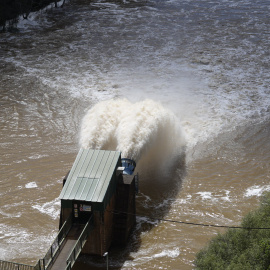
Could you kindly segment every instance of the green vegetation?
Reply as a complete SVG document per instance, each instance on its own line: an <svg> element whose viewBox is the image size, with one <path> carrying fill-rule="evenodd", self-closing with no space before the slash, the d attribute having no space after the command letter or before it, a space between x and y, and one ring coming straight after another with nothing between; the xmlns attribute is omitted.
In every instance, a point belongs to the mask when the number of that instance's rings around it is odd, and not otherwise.
<svg viewBox="0 0 270 270"><path fill-rule="evenodd" d="M211 240L208 246L199 252L196 256L195 265L195 269L206 270L226 270L270 270L270 229L250 229L253 228L270 228L270 193L267 193L262 197L261 204L258 210L252 212L245 216L242 222L241 226L246 229L230 229L224 234L220 234Z"/></svg>

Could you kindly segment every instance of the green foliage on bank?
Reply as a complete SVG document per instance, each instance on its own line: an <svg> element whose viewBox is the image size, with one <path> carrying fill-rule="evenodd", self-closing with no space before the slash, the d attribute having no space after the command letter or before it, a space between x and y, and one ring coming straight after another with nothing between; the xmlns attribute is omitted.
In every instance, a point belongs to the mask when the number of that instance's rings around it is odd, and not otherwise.
<svg viewBox="0 0 270 270"><path fill-rule="evenodd" d="M250 228L270 228L270 193L266 193L262 198L260 208L252 212L245 216L241 224L245 229L228 229L226 233L217 235L216 237L211 240L207 247L200 251L196 256L195 265L195 269L204 270L256 270L270 270L270 229L263 229L259 230Z"/></svg>

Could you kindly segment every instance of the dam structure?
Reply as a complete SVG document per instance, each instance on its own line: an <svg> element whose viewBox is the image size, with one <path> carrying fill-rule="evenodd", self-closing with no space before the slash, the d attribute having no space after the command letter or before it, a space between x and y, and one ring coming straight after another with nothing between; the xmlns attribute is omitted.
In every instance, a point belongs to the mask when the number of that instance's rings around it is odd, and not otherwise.
<svg viewBox="0 0 270 270"><path fill-rule="evenodd" d="M1 270L13 269L30 270L68 270L72 269L80 254L86 254L98 256L104 256L112 245L123 245L128 242L128 238L136 222L136 206L135 199L138 188L138 175L133 174L136 164L133 160L125 158L121 159L121 152L115 151L84 149L80 149L71 169L63 180L63 187L59 197L61 204L59 226L59 231L55 239L44 257L37 262L36 266L30 266L8 262L0 261Z"/></svg>

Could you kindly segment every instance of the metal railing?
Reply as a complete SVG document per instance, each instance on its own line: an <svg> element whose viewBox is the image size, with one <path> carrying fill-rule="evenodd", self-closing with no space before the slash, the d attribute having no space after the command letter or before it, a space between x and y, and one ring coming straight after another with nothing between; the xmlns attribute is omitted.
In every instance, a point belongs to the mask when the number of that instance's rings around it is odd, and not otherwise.
<svg viewBox="0 0 270 270"><path fill-rule="evenodd" d="M39 260L36 265L36 266L27 265L23 264L0 260L0 270L47 270L58 254L62 247L64 243L64 241L70 230L72 226L72 215L69 216L69 217L64 223L62 227L59 231L57 235L49 249L43 259Z"/></svg>
<svg viewBox="0 0 270 270"><path fill-rule="evenodd" d="M64 241L70 230L72 226L72 215L70 215L68 219L64 222L63 226L62 226L53 242L43 259L40 260L38 264L39 266L40 267L36 269L45 270L49 268L49 267L56 257L61 249L64 243Z"/></svg>
<svg viewBox="0 0 270 270"><path fill-rule="evenodd" d="M75 245L70 254L67 260L67 265L66 270L71 270L80 253L84 246L86 242L90 232L93 227L93 216L91 216L89 220L85 226Z"/></svg>
<svg viewBox="0 0 270 270"><path fill-rule="evenodd" d="M3 270L39 270L39 265L33 266L17 263L6 261L4 261L0 260L0 269Z"/></svg>
<svg viewBox="0 0 270 270"><path fill-rule="evenodd" d="M67 264L67 266L65 270L71 270L72 269L71 265L71 261L68 261Z"/></svg>

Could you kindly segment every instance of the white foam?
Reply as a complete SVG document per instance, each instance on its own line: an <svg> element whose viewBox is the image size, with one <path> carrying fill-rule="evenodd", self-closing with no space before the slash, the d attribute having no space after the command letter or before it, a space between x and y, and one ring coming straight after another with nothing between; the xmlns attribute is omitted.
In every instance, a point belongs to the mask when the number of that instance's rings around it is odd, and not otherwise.
<svg viewBox="0 0 270 270"><path fill-rule="evenodd" d="M117 150L122 152L122 157L130 158L137 161L147 152L154 148L161 151L165 156L165 149L171 154L175 151L181 151L185 141L183 133L176 118L172 112L166 109L159 103L152 100L146 100L134 103L129 102L127 99L117 99L100 102L89 110L83 119L82 123L80 141L82 147L87 148L98 149Z"/></svg>
<svg viewBox="0 0 270 270"><path fill-rule="evenodd" d="M210 192L198 192L195 194L199 194L202 198L203 199L212 199L212 193Z"/></svg>
<svg viewBox="0 0 270 270"><path fill-rule="evenodd" d="M158 258L165 257L175 258L179 256L180 255L180 251L179 248L173 248L175 249L170 249L172 250L168 249L164 250L161 252L153 255L154 258Z"/></svg>
<svg viewBox="0 0 270 270"><path fill-rule="evenodd" d="M27 157L30 159L38 159L49 156L47 155L43 155L45 154L41 155L43 154L37 154Z"/></svg>
<svg viewBox="0 0 270 270"><path fill-rule="evenodd" d="M38 234L36 234L26 228L21 227L17 225L12 226L3 224L0 224L0 232L1 246L3 243L4 249L0 248L0 253L1 259L10 261L15 259L19 262L21 258L23 259L28 258L32 258L36 256L35 261L42 256L44 256L44 250L46 250L52 241L55 237L55 233L50 234L45 230L40 230Z"/></svg>
<svg viewBox="0 0 270 270"><path fill-rule="evenodd" d="M229 197L230 191L228 190L224 191L226 192L226 196L221 197L222 200L230 202L228 201L231 201L230 195Z"/></svg>
<svg viewBox="0 0 270 270"><path fill-rule="evenodd" d="M270 191L270 185L260 186L256 186L258 185L254 186L253 186L247 189L245 193L245 197L257 196L261 196L265 191Z"/></svg>
<svg viewBox="0 0 270 270"><path fill-rule="evenodd" d="M177 258L180 254L180 250L177 246L176 248L174 247L170 249L170 247L169 247L162 249L162 245L163 244L156 246L155 244L153 247L149 248L144 248L140 249L136 255L134 254L135 259L132 261L126 261L125 264L126 267L130 266L130 264L139 263L147 261L150 261L157 258L161 258L165 257L172 258ZM133 253L130 254L133 255ZM160 251L161 248L162 250Z"/></svg>
<svg viewBox="0 0 270 270"><path fill-rule="evenodd" d="M54 219L57 219L59 216L60 202L58 198L56 198L56 199L50 202L49 202L42 204L37 204L32 206L32 208L36 209L42 213L48 215Z"/></svg>
<svg viewBox="0 0 270 270"><path fill-rule="evenodd" d="M21 213L11 214L8 210L6 211L2 211L4 210L0 209L0 214L6 217L11 218L17 218L21 216L23 214Z"/></svg>
<svg viewBox="0 0 270 270"><path fill-rule="evenodd" d="M36 182L30 182L26 184L25 187L26 188L37 188L37 186Z"/></svg>

